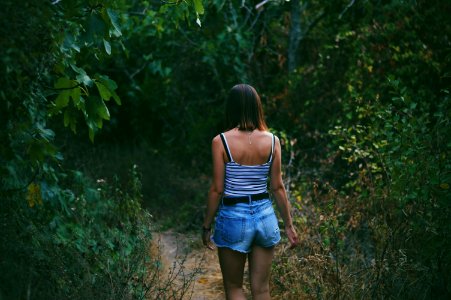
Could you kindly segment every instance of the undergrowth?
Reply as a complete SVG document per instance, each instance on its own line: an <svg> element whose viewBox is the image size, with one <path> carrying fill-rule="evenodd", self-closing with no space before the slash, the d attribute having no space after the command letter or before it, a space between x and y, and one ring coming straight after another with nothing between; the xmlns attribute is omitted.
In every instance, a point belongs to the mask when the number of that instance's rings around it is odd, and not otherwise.
<svg viewBox="0 0 451 300"><path fill-rule="evenodd" d="M158 253L151 253L150 248L152 237L153 221L151 215L142 208L141 177L135 164L126 178L121 181L118 176L110 180L99 178L94 181L78 171L67 171L63 181L52 182L43 178L25 191L11 193L5 197L1 210L1 226L2 231L0 247L1 256L0 265L0 298L7 299L182 299L193 279L185 274L172 272L170 276L164 275L161 266L161 257ZM171 284L176 279L188 283L174 290Z"/></svg>

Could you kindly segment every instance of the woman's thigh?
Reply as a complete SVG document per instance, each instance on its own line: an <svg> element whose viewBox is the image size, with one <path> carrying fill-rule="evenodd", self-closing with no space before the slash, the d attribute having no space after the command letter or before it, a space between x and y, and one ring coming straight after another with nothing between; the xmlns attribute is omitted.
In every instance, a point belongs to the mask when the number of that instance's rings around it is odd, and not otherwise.
<svg viewBox="0 0 451 300"><path fill-rule="evenodd" d="M256 245L254 245L251 252L249 254L249 271L251 284L251 288L253 293L264 293L269 292L269 287L270 271L274 255L275 247L271 247L267 248Z"/></svg>
<svg viewBox="0 0 451 300"><path fill-rule="evenodd" d="M226 288L231 285L236 287L237 286L242 286L243 282L244 267L246 260L246 253L243 253L229 249L224 247L225 248L218 248L218 255L224 282Z"/></svg>

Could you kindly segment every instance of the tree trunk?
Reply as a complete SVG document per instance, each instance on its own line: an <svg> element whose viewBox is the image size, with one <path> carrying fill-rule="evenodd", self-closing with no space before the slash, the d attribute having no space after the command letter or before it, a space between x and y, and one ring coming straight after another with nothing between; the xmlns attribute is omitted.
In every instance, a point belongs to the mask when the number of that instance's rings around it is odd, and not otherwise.
<svg viewBox="0 0 451 300"><path fill-rule="evenodd" d="M289 37L288 54L288 72L290 73L294 71L298 65L297 58L297 53L302 35L301 20L301 11L303 6L301 6L301 0L291 0L291 16Z"/></svg>

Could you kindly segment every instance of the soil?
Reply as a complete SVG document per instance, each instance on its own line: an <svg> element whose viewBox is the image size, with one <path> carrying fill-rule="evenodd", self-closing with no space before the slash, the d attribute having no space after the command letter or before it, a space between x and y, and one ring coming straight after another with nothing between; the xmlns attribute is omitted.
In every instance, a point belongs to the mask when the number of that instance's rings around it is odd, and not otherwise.
<svg viewBox="0 0 451 300"><path fill-rule="evenodd" d="M225 299L222 283L222 277L217 256L217 251L208 250L201 244L200 237L177 233L170 230L154 234L154 243L160 253L163 267L163 272L167 274L178 274L175 278L173 284L179 287L185 285L187 292L178 299L207 300L221 300Z"/></svg>

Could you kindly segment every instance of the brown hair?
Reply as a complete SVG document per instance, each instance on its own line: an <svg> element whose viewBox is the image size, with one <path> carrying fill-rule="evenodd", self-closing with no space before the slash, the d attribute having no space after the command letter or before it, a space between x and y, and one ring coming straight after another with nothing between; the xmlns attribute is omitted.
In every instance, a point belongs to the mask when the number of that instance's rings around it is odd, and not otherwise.
<svg viewBox="0 0 451 300"><path fill-rule="evenodd" d="M231 89L226 103L226 116L227 128L231 129L236 127L240 130L254 130L252 129L266 130L267 126L264 119L263 111L261 101L259 96L255 89L251 86L246 84L238 84Z"/></svg>

